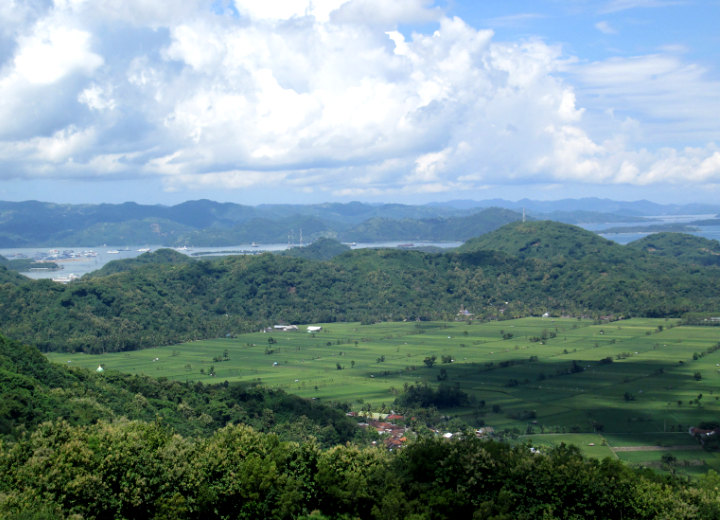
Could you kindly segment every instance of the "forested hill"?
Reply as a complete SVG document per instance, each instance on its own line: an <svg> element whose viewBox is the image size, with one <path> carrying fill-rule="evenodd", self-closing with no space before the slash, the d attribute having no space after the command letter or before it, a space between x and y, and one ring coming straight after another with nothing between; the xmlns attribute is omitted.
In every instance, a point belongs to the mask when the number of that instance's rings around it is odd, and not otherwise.
<svg viewBox="0 0 720 520"><path fill-rule="evenodd" d="M89 277L64 285L43 281L18 282L10 276L0 288L0 330L11 337L46 350L101 352L133 349L244 332L279 323L301 323L347 321L454 319L462 307L479 319L504 318L537 314L644 316L654 317L681 316L688 312L718 312L720 297L715 289L720 267L687 264L682 259L662 257L628 246L620 246L574 226L542 221L510 224L455 251L437 253L384 249L351 250L324 262L269 254L169 263L175 256L164 251L129 263L133 268L105 276Z"/></svg>
<svg viewBox="0 0 720 520"><path fill-rule="evenodd" d="M521 259L534 258L545 260L581 259L592 256L610 260L636 255L636 252L592 233L576 227L551 221L541 222L518 222L505 226L498 230L469 240L457 250L461 252L484 250L500 251Z"/></svg>
<svg viewBox="0 0 720 520"><path fill-rule="evenodd" d="M101 268L86 275L88 278L95 277L101 277L121 272L133 270L139 267L151 265L163 265L168 266L178 264L186 264L193 261L191 258L184 254L168 248L146 253L135 258L110 261Z"/></svg>
<svg viewBox="0 0 720 520"><path fill-rule="evenodd" d="M63 420L77 426L93 424L100 420L113 421L121 418L148 421L160 420L176 432L194 436L207 436L230 423L241 423L253 426L257 431L276 432L282 439L299 441L313 438L328 446L354 439L359 433L355 423L349 420L342 410L275 390L244 383L209 385L162 380L111 372L98 374L50 363L37 349L14 342L0 335L0 438L13 439L46 421Z"/></svg>
<svg viewBox="0 0 720 520"><path fill-rule="evenodd" d="M674 258L685 263L703 265L720 265L720 242L686 234L664 232L651 235L629 244L631 249L644 251L653 256Z"/></svg>

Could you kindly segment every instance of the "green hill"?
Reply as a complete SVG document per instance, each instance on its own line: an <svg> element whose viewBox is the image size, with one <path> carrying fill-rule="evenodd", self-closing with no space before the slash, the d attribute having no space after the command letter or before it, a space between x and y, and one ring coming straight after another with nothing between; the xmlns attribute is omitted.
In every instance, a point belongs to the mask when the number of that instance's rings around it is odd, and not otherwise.
<svg viewBox="0 0 720 520"><path fill-rule="evenodd" d="M30 260L9 260L4 257L0 256L0 284L9 283L15 285L24 283L28 281L27 277L21 275L16 271L20 271L28 269L32 266L36 266L38 264ZM39 266L52 269L57 268L57 264L48 262Z"/></svg>
<svg viewBox="0 0 720 520"><path fill-rule="evenodd" d="M235 383L212 385L172 382L108 371L100 374L50 363L37 349L10 340L0 335L0 436L14 438L46 421L62 419L73 425L89 425L101 420L109 421L124 418L147 421L161 420L176 431L188 435L206 436L230 423L243 422L260 431L272 431L289 440L302 440L312 436L324 443L333 444L350 440L358 433L355 426L339 409L259 386Z"/></svg>
<svg viewBox="0 0 720 520"><path fill-rule="evenodd" d="M650 235L627 245L631 249L645 252L654 257L672 258L684 263L711 266L720 265L720 242L692 235L679 233L664 232Z"/></svg>
<svg viewBox="0 0 720 520"><path fill-rule="evenodd" d="M457 250L463 252L482 250L490 250L501 251L517 258L536 258L546 260L561 258L572 259L584 258L590 255L605 258L627 255L626 250L621 246L594 233L572 225L549 221L534 221L530 222L515 222L504 226L490 233L469 240Z"/></svg>
<svg viewBox="0 0 720 520"><path fill-rule="evenodd" d="M142 266L151 265L177 265L192 262L192 259L186 255L171 249L165 248L156 251L144 253L135 258L130 259L116 260L107 263L100 269L87 274L86 278L102 277L108 275L135 269Z"/></svg>
<svg viewBox="0 0 720 520"><path fill-rule="evenodd" d="M350 250L350 247L336 240L327 238L322 238L305 247L298 247L289 249L280 253L285 256L315 260L329 260L337 256Z"/></svg>

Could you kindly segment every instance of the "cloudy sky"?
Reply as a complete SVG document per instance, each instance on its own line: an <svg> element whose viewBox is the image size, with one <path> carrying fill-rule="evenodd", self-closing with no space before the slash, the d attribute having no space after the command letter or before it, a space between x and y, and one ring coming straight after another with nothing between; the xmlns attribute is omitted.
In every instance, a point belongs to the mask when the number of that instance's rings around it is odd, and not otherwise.
<svg viewBox="0 0 720 520"><path fill-rule="evenodd" d="M649 199L659 202L720 202L720 0L190 0L6 0L0 4L0 200L36 200L79 203L136 201L169 204L202 198L246 204L361 200L412 203L458 199L553 199L597 196L623 200Z"/></svg>

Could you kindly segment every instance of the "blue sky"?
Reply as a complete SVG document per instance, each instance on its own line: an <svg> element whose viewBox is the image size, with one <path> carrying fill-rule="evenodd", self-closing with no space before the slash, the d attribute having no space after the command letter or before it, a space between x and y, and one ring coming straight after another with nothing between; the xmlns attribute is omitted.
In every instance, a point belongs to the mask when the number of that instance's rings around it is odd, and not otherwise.
<svg viewBox="0 0 720 520"><path fill-rule="evenodd" d="M361 200L418 203L456 199L527 198L547 200L595 196L624 200L648 199L660 202L716 202L720 197L720 35L720 0L568 0L564 1L366 0L169 0L161 3L142 0L11 0L0 5L0 200L37 200L78 203L135 201L168 204L202 198L246 204Z"/></svg>

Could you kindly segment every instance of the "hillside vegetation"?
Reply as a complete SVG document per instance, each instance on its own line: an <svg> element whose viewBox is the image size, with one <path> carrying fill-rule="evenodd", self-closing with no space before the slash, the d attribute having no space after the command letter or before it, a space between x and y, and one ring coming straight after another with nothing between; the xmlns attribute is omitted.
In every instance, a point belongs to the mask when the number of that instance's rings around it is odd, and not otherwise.
<svg viewBox="0 0 720 520"><path fill-rule="evenodd" d="M100 374L50 363L37 349L0 337L0 438L16 439L26 432L34 431L42 422L64 420L70 425L81 426L123 418L146 421L160 420L175 431L186 435L206 436L228 424L240 422L252 426L259 431L275 432L282 438L290 440L316 439L325 445L351 440L360 433L339 409L286 394L280 390L270 390L254 384L207 385L154 379L146 376L132 376L111 371Z"/></svg>
<svg viewBox="0 0 720 520"><path fill-rule="evenodd" d="M629 248L646 252L652 256L674 258L684 263L709 266L720 266L720 242L687 234L663 232L652 235L628 244Z"/></svg>
<svg viewBox="0 0 720 520"><path fill-rule="evenodd" d="M456 251L437 253L383 249L350 250L325 262L267 254L185 262L167 251L108 267L114 274L84 278L64 286L47 281L22 281L1 270L0 329L13 338L49 350L98 352L127 350L251 331L280 322L293 323L351 321L452 320L462 307L481 319L498 319L547 313L560 315L678 317L690 312L715 312L720 306L720 298L714 288L720 272L717 266L690 265L681 258L658 257L629 246L620 246L574 226L544 221L510 224L492 233L470 241Z"/></svg>

